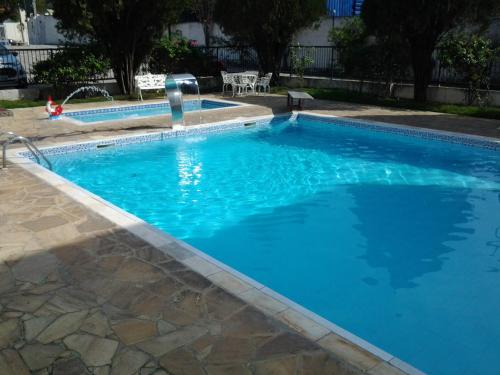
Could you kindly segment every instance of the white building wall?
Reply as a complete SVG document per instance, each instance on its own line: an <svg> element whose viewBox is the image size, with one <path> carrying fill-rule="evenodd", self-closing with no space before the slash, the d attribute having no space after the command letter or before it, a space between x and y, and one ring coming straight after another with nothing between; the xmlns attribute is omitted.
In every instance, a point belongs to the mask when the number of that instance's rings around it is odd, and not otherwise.
<svg viewBox="0 0 500 375"><path fill-rule="evenodd" d="M40 15L29 20L28 23L29 39L31 44L58 45L65 41L64 36L58 32L56 28L57 21L52 15ZM328 46L332 44L328 40L328 34L332 26L332 18L325 18L315 26L307 29L301 30L294 39L294 44L299 43L302 45ZM206 45L202 25L197 22L188 22L174 25L169 29L173 32L177 32L187 39L196 41L198 45L202 46ZM212 37L217 40L228 40L229 38L222 32L220 27L216 23L212 33ZM339 27L344 21L344 19L337 17L334 24ZM8 37L16 40L17 38Z"/></svg>
<svg viewBox="0 0 500 375"><path fill-rule="evenodd" d="M204 35L202 25L197 22L189 22L187 23L183 23L172 26L171 29L172 33L178 33L183 37L188 39L196 41L198 45L204 45L205 43Z"/></svg>
<svg viewBox="0 0 500 375"><path fill-rule="evenodd" d="M17 42L28 44L29 41L26 20L26 16L25 11L21 11L20 17L22 22L16 22L8 20L3 23L4 37L6 39L11 39Z"/></svg>
<svg viewBox="0 0 500 375"><path fill-rule="evenodd" d="M197 22L189 22L185 23L177 24L171 27L171 32L178 32L181 36L190 40L196 41L197 45L201 46L205 46L205 39L202 24ZM219 25L215 23L212 33L212 38L219 40L228 40L228 38L222 31ZM212 43L213 45L218 44L216 43Z"/></svg>
<svg viewBox="0 0 500 375"><path fill-rule="evenodd" d="M298 43L302 45L328 46L332 44L328 40L328 34L332 26L332 18L325 18L317 24L310 28L299 31L297 35L294 39L294 44ZM202 25L197 22L191 22L174 25L171 29L172 32L178 32L185 38L196 41L198 45L203 46L205 45L205 40ZM229 40L228 36L223 33L220 27L216 24L213 29L212 36L214 39L223 40ZM345 21L341 18L335 18L335 26L340 25Z"/></svg>
<svg viewBox="0 0 500 375"><path fill-rule="evenodd" d="M57 31L56 27L57 21L53 16L47 15L40 15L25 23L24 36L21 32L19 23L15 22L5 22L5 38L27 43L34 44L57 45L65 41L64 36ZM333 23L332 18L325 18L321 21L312 27L299 31L295 37L293 43L298 43L302 45L329 46L332 44L328 41L328 35ZM172 32L178 32L185 38L196 41L198 45L203 46L205 42L202 25L196 22L189 22L175 25L170 28ZM500 20L496 20L490 30L490 34L495 40L500 41ZM221 30L219 26L215 24L212 36L216 39L225 40L229 39ZM347 18L345 17L336 17L334 22L336 27L341 26Z"/></svg>
<svg viewBox="0 0 500 375"><path fill-rule="evenodd" d="M66 40L63 35L58 32L56 27L57 21L53 16L47 15L38 15L28 21L28 27L30 42L31 44L52 45L58 45L63 44Z"/></svg>
<svg viewBox="0 0 500 375"><path fill-rule="evenodd" d="M316 25L312 27L299 31L293 40L293 44L297 44L309 46L328 46L332 44L328 40L328 34L332 27L332 18L325 18ZM337 24L337 18L336 21Z"/></svg>

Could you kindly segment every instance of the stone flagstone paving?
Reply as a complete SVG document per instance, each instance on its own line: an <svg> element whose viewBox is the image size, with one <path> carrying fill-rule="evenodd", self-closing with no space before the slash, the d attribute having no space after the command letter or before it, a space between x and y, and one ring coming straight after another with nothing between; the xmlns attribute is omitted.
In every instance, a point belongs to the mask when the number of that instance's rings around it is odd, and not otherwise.
<svg viewBox="0 0 500 375"><path fill-rule="evenodd" d="M0 173L0 375L44 374L63 375L95 374L100 375L228 374L233 375L246 374L358 374L357 370L321 349L314 343L214 285L210 281L126 231L118 228L18 167L11 166Z"/></svg>

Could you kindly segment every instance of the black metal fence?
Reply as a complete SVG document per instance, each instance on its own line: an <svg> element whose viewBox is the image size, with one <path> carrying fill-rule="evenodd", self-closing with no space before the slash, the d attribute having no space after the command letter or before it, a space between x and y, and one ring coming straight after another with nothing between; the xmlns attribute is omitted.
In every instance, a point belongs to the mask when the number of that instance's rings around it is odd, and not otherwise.
<svg viewBox="0 0 500 375"><path fill-rule="evenodd" d="M340 51L335 46L302 46L294 51L298 57L308 56L313 61L305 67L304 75L336 78L350 78L345 73L340 61ZM258 70L259 66L257 55L253 49L245 47L214 46L216 47L196 47L202 53L217 62L221 69L231 72L235 72L247 70ZM33 68L36 63L50 58L61 49L57 47L53 48L36 49L26 48L12 48L11 51L16 52L17 57L27 73L28 83L35 83L35 78L33 72ZM441 84L464 85L464 80L453 71L442 67L436 53L434 57L435 65L433 73L433 82ZM500 59L492 65L490 79L492 86L500 87ZM292 74L294 70L292 65L291 48L283 57L282 72ZM111 70L107 75L98 78L100 80L113 79L113 74ZM148 65L146 62L141 69L141 73L148 72ZM409 76L405 79L411 80Z"/></svg>
<svg viewBox="0 0 500 375"><path fill-rule="evenodd" d="M37 63L51 59L56 53L61 51L65 47L41 48L32 48L14 47L8 48L17 58L23 67L26 73L29 85L30 84L36 83L34 72L34 68ZM112 70L108 72L108 73L96 79L98 81L112 80L114 77Z"/></svg>
<svg viewBox="0 0 500 375"><path fill-rule="evenodd" d="M60 48L45 48L41 49L37 48L10 48L10 51L16 55L17 53L17 58L23 67L27 74L28 80L29 83L33 83L34 79L33 74L33 68L38 62L47 60L51 58Z"/></svg>

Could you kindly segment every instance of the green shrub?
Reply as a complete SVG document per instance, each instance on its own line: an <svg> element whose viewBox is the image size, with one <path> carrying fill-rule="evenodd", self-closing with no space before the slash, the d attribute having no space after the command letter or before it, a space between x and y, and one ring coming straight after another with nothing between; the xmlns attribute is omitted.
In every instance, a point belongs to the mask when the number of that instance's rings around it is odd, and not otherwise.
<svg viewBox="0 0 500 375"><path fill-rule="evenodd" d="M109 61L93 51L90 47L67 47L58 51L47 60L36 63L33 68L35 82L51 84L56 88L65 87L72 87L78 85L89 84L97 80L105 78L110 69Z"/></svg>
<svg viewBox="0 0 500 375"><path fill-rule="evenodd" d="M489 85L491 65L498 56L499 49L494 47L491 40L481 35L475 34L467 34L463 32L451 33L444 38L439 46L439 58L443 66L452 69L466 81L468 85L465 97L466 103L470 105L476 103L483 106L487 105L489 100Z"/></svg>
<svg viewBox="0 0 500 375"><path fill-rule="evenodd" d="M203 48L198 48L190 41L177 35L169 37L164 37L159 41L153 50L149 62L149 70L153 73L157 74L174 73L184 73L188 72L198 76L203 75L216 75L220 70L217 61L205 53Z"/></svg>
<svg viewBox="0 0 500 375"><path fill-rule="evenodd" d="M355 17L348 20L340 27L332 29L329 34L329 39L338 48L339 54L339 61L341 69L338 73L342 75L362 80L371 80L378 81L383 83L381 92L379 94L383 96L394 96L393 90L395 81L407 78L410 64L410 58L407 49L403 48L404 43L399 36L393 35L389 37L383 36L372 36L368 35L365 25L361 18Z"/></svg>
<svg viewBox="0 0 500 375"><path fill-rule="evenodd" d="M302 86L304 82L304 75L307 68L315 62L313 58L311 53L315 50L310 51L309 53L307 49L302 49L298 43L296 46L292 46L290 52L290 60L292 72L298 76L301 82Z"/></svg>

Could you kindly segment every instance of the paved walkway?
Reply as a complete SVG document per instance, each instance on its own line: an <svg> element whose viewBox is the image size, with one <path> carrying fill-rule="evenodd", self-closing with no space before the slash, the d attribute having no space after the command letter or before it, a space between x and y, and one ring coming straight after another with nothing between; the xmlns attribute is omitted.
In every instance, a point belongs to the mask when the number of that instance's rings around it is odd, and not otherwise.
<svg viewBox="0 0 500 375"><path fill-rule="evenodd" d="M344 343L327 352L283 324L221 289L169 256L101 217L19 167L11 166L0 172L0 374L52 374L57 375L88 374L139 375L192 374L298 374L401 374L379 360ZM43 108L14 110L14 117L0 119L0 130L11 130L23 135L39 137L42 144L99 138L105 135L150 131L166 126L166 119L160 118L83 128L70 123L43 121ZM312 104L320 112L393 122L403 122L498 137L500 122L415 113L316 101ZM203 114L205 122L286 111L286 97L236 99L256 105Z"/></svg>

